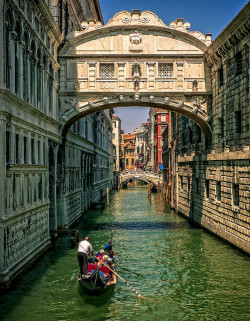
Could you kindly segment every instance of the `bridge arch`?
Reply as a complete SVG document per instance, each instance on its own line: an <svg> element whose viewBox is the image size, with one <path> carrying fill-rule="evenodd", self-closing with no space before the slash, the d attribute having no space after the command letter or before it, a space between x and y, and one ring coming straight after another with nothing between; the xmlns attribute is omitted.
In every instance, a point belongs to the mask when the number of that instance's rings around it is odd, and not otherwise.
<svg viewBox="0 0 250 321"><path fill-rule="evenodd" d="M71 109L66 112L63 116L63 120L64 124L62 131L62 137L66 140L66 135L68 130L73 123L79 119L92 113L108 109L124 107L156 107L172 111L178 113L187 117L191 119L197 123L203 131L208 141L211 141L212 137L212 132L210 127L208 123L209 117L207 113L205 108L196 101L191 104L187 104L182 101L178 102L170 99L169 97L148 95L140 95L138 92L133 95L127 95L121 94L117 96L108 97L106 96L101 99L87 102L80 106L79 107L75 106Z"/></svg>

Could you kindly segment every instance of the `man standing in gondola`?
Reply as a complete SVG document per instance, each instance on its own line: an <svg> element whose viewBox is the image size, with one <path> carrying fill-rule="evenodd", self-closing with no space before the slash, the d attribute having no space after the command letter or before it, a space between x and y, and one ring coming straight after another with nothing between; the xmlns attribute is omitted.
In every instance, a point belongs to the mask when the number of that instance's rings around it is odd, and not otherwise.
<svg viewBox="0 0 250 321"><path fill-rule="evenodd" d="M92 246L89 241L89 237L87 236L86 236L83 241L79 242L78 249L78 260L80 271L80 276L85 275L87 275L88 261L88 259L90 252L93 256L93 250Z"/></svg>

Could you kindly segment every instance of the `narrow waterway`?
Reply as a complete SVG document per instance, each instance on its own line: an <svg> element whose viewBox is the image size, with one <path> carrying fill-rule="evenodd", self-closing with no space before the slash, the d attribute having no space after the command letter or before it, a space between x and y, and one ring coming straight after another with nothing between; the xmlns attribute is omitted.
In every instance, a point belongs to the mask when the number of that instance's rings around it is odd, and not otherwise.
<svg viewBox="0 0 250 321"><path fill-rule="evenodd" d="M189 223L170 209L163 201L160 193L153 194L151 203L147 197L147 188L140 185L132 185L126 190L121 190L114 194L109 208L102 210L97 209L88 211L83 218L79 226L80 236L89 235L95 252L107 243L113 230L113 243L117 258L117 272L143 295L147 299L140 299L122 282L118 281L114 289L98 297L91 297L81 292L76 281L78 266L75 249L70 248L69 236L58 239L56 246L42 257L29 272L22 277L9 293L0 296L0 321L48 321L52 320L71 321L93 321L158 320L185 321L216 320L245 321L250 320L250 259L208 234Z"/></svg>

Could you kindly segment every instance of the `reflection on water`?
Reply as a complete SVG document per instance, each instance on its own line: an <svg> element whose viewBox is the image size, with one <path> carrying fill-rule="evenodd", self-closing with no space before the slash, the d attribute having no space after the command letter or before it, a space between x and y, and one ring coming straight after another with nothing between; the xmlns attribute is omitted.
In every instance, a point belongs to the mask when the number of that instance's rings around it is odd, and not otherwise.
<svg viewBox="0 0 250 321"><path fill-rule="evenodd" d="M117 272L148 299L139 299L122 281L118 281L114 289L105 294L95 297L89 296L81 292L76 281L78 266L76 258L76 249L70 249L69 236L62 237L57 242L55 247L41 258L32 269L21 278L8 294L0 295L0 320L8 321L31 320L41 321L60 320L74 321L93 320L110 320L114 321L133 320L229 320L250 320L249 300L250 296L250 263L249 259L201 230L191 225L184 219L169 209L162 199L160 194L152 194L152 202L148 200L146 187L132 185L126 190L121 190L114 195L110 207L104 210L92 210L85 214L79 226L80 236L88 235L96 252L106 244L112 234L118 264Z"/></svg>

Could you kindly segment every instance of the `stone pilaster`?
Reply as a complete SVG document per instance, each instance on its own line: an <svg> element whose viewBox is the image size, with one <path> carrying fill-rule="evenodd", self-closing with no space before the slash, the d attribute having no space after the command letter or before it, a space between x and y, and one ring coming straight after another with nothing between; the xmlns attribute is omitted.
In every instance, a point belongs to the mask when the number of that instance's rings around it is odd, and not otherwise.
<svg viewBox="0 0 250 321"><path fill-rule="evenodd" d="M0 217L5 214L5 194L6 188L5 184L6 180L6 152L5 154L6 148L6 118L5 116L1 114L0 117L0 144L2 151L0 154L0 178L1 182L0 187L0 201L1 199L0 206Z"/></svg>
<svg viewBox="0 0 250 321"><path fill-rule="evenodd" d="M117 63L118 65L118 90L120 91L124 91L125 87L125 62L119 62Z"/></svg>
<svg viewBox="0 0 250 321"><path fill-rule="evenodd" d="M148 89L150 90L154 90L155 88L155 64L157 63L153 62L149 62L147 63L148 67Z"/></svg>
<svg viewBox="0 0 250 321"><path fill-rule="evenodd" d="M31 72L31 50L27 49L27 67L26 65L27 71L27 89L26 87L27 93L26 92L27 97L27 101L31 103L31 76L30 78Z"/></svg>
<svg viewBox="0 0 250 321"><path fill-rule="evenodd" d="M94 90L95 89L96 75L96 62L91 62L87 63L89 64L89 88L90 90Z"/></svg>
<svg viewBox="0 0 250 321"><path fill-rule="evenodd" d="M176 84L177 88L175 89L182 91L184 87L184 63L182 62L177 62L176 65Z"/></svg>

